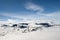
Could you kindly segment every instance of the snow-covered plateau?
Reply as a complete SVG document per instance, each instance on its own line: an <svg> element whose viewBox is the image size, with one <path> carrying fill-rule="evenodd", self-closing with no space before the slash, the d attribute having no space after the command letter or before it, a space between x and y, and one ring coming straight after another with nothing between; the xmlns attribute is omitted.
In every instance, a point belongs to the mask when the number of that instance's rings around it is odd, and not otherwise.
<svg viewBox="0 0 60 40"><path fill-rule="evenodd" d="M60 40L60 26L52 26L54 27L45 28L44 26L42 30L39 30L30 32L22 33L23 30L20 30L18 31L12 27L6 27L8 28L0 27L0 40Z"/></svg>

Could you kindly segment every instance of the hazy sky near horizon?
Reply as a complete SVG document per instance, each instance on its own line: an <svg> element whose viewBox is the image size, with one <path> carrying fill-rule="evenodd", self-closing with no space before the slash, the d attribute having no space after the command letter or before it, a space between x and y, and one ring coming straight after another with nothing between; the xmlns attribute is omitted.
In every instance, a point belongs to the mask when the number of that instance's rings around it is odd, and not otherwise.
<svg viewBox="0 0 60 40"><path fill-rule="evenodd" d="M60 0L0 0L0 21L2 21L5 20L3 21L10 19L23 21L21 20L55 20L59 21L60 19Z"/></svg>

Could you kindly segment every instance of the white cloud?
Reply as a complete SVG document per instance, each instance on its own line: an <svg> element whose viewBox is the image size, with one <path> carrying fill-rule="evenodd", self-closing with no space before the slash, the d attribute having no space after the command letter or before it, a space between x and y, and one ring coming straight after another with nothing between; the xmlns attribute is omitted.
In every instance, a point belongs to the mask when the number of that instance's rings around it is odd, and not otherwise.
<svg viewBox="0 0 60 40"><path fill-rule="evenodd" d="M7 22L8 21L4 21L0 20L0 26L2 24L6 24Z"/></svg>
<svg viewBox="0 0 60 40"><path fill-rule="evenodd" d="M60 17L60 12L55 12L47 14L47 16L59 17Z"/></svg>
<svg viewBox="0 0 60 40"><path fill-rule="evenodd" d="M37 12L37 15L40 15L50 17L60 17L60 11L56 12L48 13L43 13Z"/></svg>
<svg viewBox="0 0 60 40"><path fill-rule="evenodd" d="M17 20L9 19L7 20L2 20L4 21L0 20L0 25L3 24L15 23L17 23Z"/></svg>
<svg viewBox="0 0 60 40"><path fill-rule="evenodd" d="M43 16L43 17L40 15L34 14L36 15L24 15L26 16L21 15L9 14L11 13L8 14L6 13L2 15L13 18L24 19L20 21L21 20L17 20L9 19L6 21L11 23L20 22L47 22L49 20L50 22L50 20ZM41 16L41 17L40 18L40 16Z"/></svg>
<svg viewBox="0 0 60 40"><path fill-rule="evenodd" d="M26 3L25 8L29 10L38 11L43 12L44 10L42 7L37 5L30 2L28 3Z"/></svg>
<svg viewBox="0 0 60 40"><path fill-rule="evenodd" d="M55 12L51 13L45 13L47 14L43 13L39 13L32 15L21 15L10 13L1 14L4 16L15 18L26 20L28 19L28 20L32 19L30 20L37 19L43 19L49 17L60 17L60 12Z"/></svg>
<svg viewBox="0 0 60 40"><path fill-rule="evenodd" d="M27 10L37 11L36 14L32 15L29 14L29 15L19 15L19 14L15 14L15 13L4 13L2 14L3 16L11 17L11 18L18 18L18 19L23 19L23 20L21 20L20 22L22 21L22 22L31 22L34 21L34 22L37 22L38 21L38 22L47 22L47 21L51 21L51 20L57 20L57 19L54 19L56 17L56 18L60 17L60 12L53 12L53 13L43 13L44 9L43 7L40 6L30 2L29 3L26 3L25 7ZM18 22L19 20L17 21L17 20L9 19L7 21L9 21L9 22ZM53 18L52 18L53 17ZM59 19L58 20L59 20ZM5 22L5 21L4 22Z"/></svg>
<svg viewBox="0 0 60 40"><path fill-rule="evenodd" d="M13 13L5 13L1 15L13 18L24 19L21 21L25 21L36 20L34 21L38 20L40 18L37 19L37 16L40 16L35 14L33 15L21 15ZM44 10L42 7L37 5L30 2L28 3L26 3L25 7L26 9L35 11L39 12L43 12Z"/></svg>
<svg viewBox="0 0 60 40"><path fill-rule="evenodd" d="M30 15L30 14L29 15L19 15L19 14L15 14L15 13L4 13L2 14L3 16L11 17L11 18L18 18L18 19L23 19L22 21L35 21L36 22L36 21L48 21L48 20L53 20L53 19L55 20L54 18L56 17L57 18L60 17L60 12L53 12L53 13L43 13L44 12L44 8L42 6L39 6L40 5L34 4L34 3L28 2L25 4L25 7L27 10L37 11L36 14L33 15ZM13 22L18 20L8 19L9 22ZM53 18L52 17L53 17ZM57 19L56 20L57 20ZM58 19L59 20L59 19ZM5 21L4 22L5 22Z"/></svg>

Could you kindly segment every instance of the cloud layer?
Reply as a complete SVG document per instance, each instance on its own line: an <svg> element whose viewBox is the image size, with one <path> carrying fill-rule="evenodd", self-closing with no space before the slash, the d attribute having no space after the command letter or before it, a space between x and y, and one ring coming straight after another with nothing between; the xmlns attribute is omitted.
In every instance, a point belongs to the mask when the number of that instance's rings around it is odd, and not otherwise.
<svg viewBox="0 0 60 40"><path fill-rule="evenodd" d="M30 2L28 3L26 3L25 7L27 10L38 11L43 12L44 10L42 7Z"/></svg>
<svg viewBox="0 0 60 40"><path fill-rule="evenodd" d="M31 13L31 16L29 12L29 15L20 15L16 13L6 13L0 14L1 15L9 17L18 19L22 19L23 20L18 20L8 19L9 23L11 20L11 22L13 21L20 22L18 21L22 22L24 21L25 22L29 21L32 22L32 21L36 22L36 21L40 22L44 22L45 20L45 22L53 20L54 22L54 20L59 22L60 18L59 20L60 16L60 11L49 13L42 13L45 11L43 7L33 3L29 2L30 3L27 2L24 7L25 7L25 9L33 11L31 12L36 12L32 15Z"/></svg>

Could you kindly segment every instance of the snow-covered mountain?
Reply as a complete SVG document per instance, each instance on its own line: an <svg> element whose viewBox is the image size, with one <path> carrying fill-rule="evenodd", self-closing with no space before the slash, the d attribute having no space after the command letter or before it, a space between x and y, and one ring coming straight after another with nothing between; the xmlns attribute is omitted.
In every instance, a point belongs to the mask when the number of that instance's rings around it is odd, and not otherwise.
<svg viewBox="0 0 60 40"><path fill-rule="evenodd" d="M29 26L30 28L29 28L29 33L27 28L24 28L25 29L17 28L17 27L10 27L10 26L7 27L2 27L0 26L0 40L60 40L60 26L56 26L55 24L53 27L48 27L47 29L46 27L42 26L42 28L40 27L40 29L36 27L35 22L34 21L32 22L32 21L26 22L26 23L29 23ZM7 25L11 25L14 24L14 23L11 24L11 23ZM50 23L48 22L47 23L51 24L51 22ZM22 23L21 21L20 23ZM44 22L42 22L43 24ZM37 28L37 30L35 30ZM31 29L33 29L33 31ZM39 23L39 22L36 22ZM25 22L24 22L25 23ZM41 23L41 22L40 23ZM18 23L17 24L18 24ZM54 24L54 23L53 23ZM3 24L2 25L3 25ZM25 32L24 32L25 31Z"/></svg>

